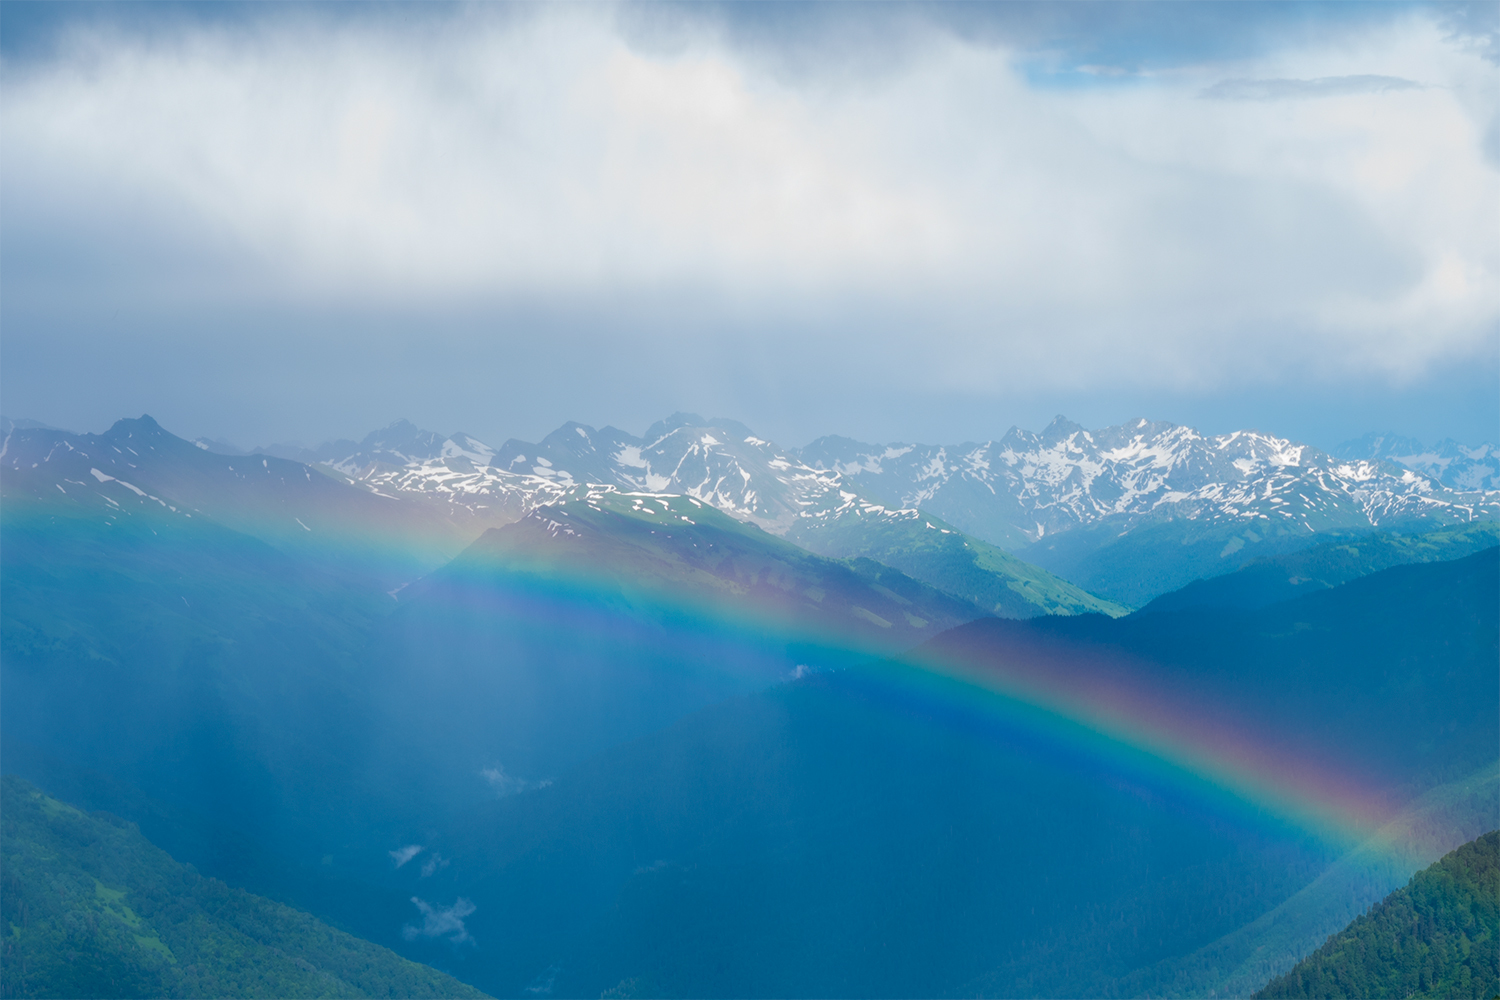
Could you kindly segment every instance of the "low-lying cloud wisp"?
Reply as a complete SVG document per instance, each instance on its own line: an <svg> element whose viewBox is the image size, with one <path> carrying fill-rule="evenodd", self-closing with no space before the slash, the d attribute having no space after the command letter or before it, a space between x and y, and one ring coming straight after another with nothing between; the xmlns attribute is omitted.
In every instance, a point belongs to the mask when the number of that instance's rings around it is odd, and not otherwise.
<svg viewBox="0 0 1500 1000"><path fill-rule="evenodd" d="M444 938L455 944L470 942L472 938L465 927L464 920L476 910L475 905L467 898L459 897L453 905L448 907L435 906L415 896L410 901L417 907L423 918L421 926L410 924L403 926L402 935L406 941L413 941L419 938Z"/></svg>
<svg viewBox="0 0 1500 1000"><path fill-rule="evenodd" d="M496 795L502 798L532 789L546 788L552 784L551 778L535 782L508 774L502 765L497 764L480 770L480 775Z"/></svg>
<svg viewBox="0 0 1500 1000"><path fill-rule="evenodd" d="M407 845L395 850L389 851L388 854L392 859L397 869L401 868L423 850L422 845Z"/></svg>

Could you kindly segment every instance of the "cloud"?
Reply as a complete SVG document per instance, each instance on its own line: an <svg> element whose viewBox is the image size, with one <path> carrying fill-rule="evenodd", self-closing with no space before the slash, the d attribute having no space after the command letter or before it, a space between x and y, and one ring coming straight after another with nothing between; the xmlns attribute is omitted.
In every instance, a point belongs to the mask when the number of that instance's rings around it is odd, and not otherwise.
<svg viewBox="0 0 1500 1000"><path fill-rule="evenodd" d="M504 797L528 790L549 787L552 783L551 778L537 782L529 781L507 774L503 766L497 765L480 770L480 774L498 797Z"/></svg>
<svg viewBox="0 0 1500 1000"><path fill-rule="evenodd" d="M450 863L450 859L443 858L440 854L434 852L423 865L420 871L421 877L425 878L431 876L437 871L442 868L446 868Z"/></svg>
<svg viewBox="0 0 1500 1000"><path fill-rule="evenodd" d="M532 980L524 991L527 995L543 997L551 995L558 975L561 970L559 965L554 964L550 966Z"/></svg>
<svg viewBox="0 0 1500 1000"><path fill-rule="evenodd" d="M1494 3L1478 0L1474 2L1444 3L1435 9L1440 21L1448 30L1448 39L1470 51L1478 54L1492 64L1500 65L1500 10Z"/></svg>
<svg viewBox="0 0 1500 1000"><path fill-rule="evenodd" d="M1293 79L1233 79L1221 81L1203 90L1201 96L1209 99L1232 100L1291 100L1369 94L1381 94L1395 91L1424 89L1422 84L1397 77L1366 74L1305 80Z"/></svg>
<svg viewBox="0 0 1500 1000"><path fill-rule="evenodd" d="M526 788L527 784L524 780L516 778L505 773L503 766L497 765L493 767L482 769L480 773L492 790L502 797L520 792Z"/></svg>
<svg viewBox="0 0 1500 1000"><path fill-rule="evenodd" d="M395 850L389 851L388 853L398 869L411 860L424 849L419 845L408 845Z"/></svg>
<svg viewBox="0 0 1500 1000"><path fill-rule="evenodd" d="M460 896L451 907L434 906L415 896L410 899L422 914L423 922L420 927L410 924L403 926L402 935L405 940L412 941L419 937L432 938L443 937L455 944L472 941L463 920L474 912L477 907L469 900Z"/></svg>
<svg viewBox="0 0 1500 1000"><path fill-rule="evenodd" d="M584 364L567 381L581 403L616 378L697 384L729 370L766 381L748 396L784 394L776 372L806 368L825 393L866 396L915 387L928 395L1072 392L1126 385L1197 392L1313 374L1401 381L1489 349L1500 314L1500 254L1491 231L1500 191L1484 146L1500 113L1495 65L1422 10L1328 37L1286 32L1292 43L1067 87L1038 84L1011 37L914 21L890 60L800 59L794 72L765 52L798 48L775 38L742 44L704 19L643 35L608 7L505 8L477 5L424 19L416 33L388 18L269 18L228 27L197 21L149 36L81 28L51 56L9 68L1 92L7 297L11 345L51 339L65 311L97 307L113 337L151 336L169 311L206 351L258 350L261 331L236 332L232 318L271 304L316 330L368 330L372 313L405 330L463 326L454 351L525 359L527 381L557 359L536 344L559 328ZM1126 52L1078 63L1137 66Z"/></svg>

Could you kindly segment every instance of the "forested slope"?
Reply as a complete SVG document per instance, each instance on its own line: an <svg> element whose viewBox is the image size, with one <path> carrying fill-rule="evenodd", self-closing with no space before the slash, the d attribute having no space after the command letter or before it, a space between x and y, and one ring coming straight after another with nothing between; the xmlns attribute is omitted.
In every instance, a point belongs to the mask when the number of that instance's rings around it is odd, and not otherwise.
<svg viewBox="0 0 1500 1000"><path fill-rule="evenodd" d="M480 997L484 995L447 975L328 926L309 915L202 876L150 844L133 825L104 814L89 815L44 795L22 779L6 775L0 784L0 805L3 809L3 883L0 887L0 956L0 996L23 997Z"/></svg>
<svg viewBox="0 0 1500 1000"><path fill-rule="evenodd" d="M1451 852L1357 919L1285 975L1277 978L1255 996L1263 998L1490 998L1500 991L1500 834L1497 830Z"/></svg>

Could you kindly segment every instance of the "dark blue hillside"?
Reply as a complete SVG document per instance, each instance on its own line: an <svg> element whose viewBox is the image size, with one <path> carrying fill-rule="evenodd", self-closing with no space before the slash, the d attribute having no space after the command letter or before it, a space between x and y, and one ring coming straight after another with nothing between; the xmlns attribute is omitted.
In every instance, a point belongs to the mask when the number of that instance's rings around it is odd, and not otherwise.
<svg viewBox="0 0 1500 1000"><path fill-rule="evenodd" d="M1495 544L1500 538L1500 522L1482 521L1473 524L1416 534L1373 532L1364 536L1327 542L1284 555L1256 559L1234 572L1200 580L1153 600L1139 611L1143 614L1203 607L1253 609L1323 590L1399 565L1458 559Z"/></svg>
<svg viewBox="0 0 1500 1000"><path fill-rule="evenodd" d="M601 750L656 730L699 708L781 682L801 668L842 665L877 652L896 652L952 625L982 616L982 610L869 560L849 562L822 558L687 498L652 499L586 491L573 499L539 509L520 521L488 532L453 563L401 592L401 607L383 623L369 653L367 688L390 733L445 733L442 739L387 740L381 773L412 782L413 797L442 789L448 804L471 805L479 795L534 785Z"/></svg>
<svg viewBox="0 0 1500 1000"><path fill-rule="evenodd" d="M1332 860L1327 847L1213 795L1164 784L1118 760L1097 758L954 700L925 701L867 671L827 673L705 710L661 732L559 774L554 784L492 805L426 845L453 863L426 883L476 903L468 924L478 944L454 958L464 976L490 993L519 996L550 981L558 995L591 996L609 988L694 996L1111 995L1116 988L1153 988L1152 972L1271 911ZM1497 552L1492 550L1455 562L1400 568L1260 613L1194 612L1112 621L1103 617L977 622L954 629L931 644L971 656L1050 658L1061 669L1131 671L1143 682L1179 688L1268 738L1306 747L1310 760L1353 769L1395 802L1495 758Z"/></svg>
<svg viewBox="0 0 1500 1000"><path fill-rule="evenodd" d="M1394 567L1337 587L1257 610L1198 608L1109 620L1101 616L1023 621L983 620L959 627L934 640L932 648L973 657L1046 663L1058 671L1078 671L1080 680L1105 670L1124 670L1143 683L1222 711L1248 728L1273 735L1319 760L1337 761L1384 785L1397 800L1469 772L1494 759L1500 743L1500 674L1493 668L1500 659L1500 548L1494 547L1456 561Z"/></svg>
<svg viewBox="0 0 1500 1000"><path fill-rule="evenodd" d="M468 925L477 945L455 957L457 974L496 995L519 996L553 976L555 996L591 996L620 985L666 996L932 996L999 988L999 995L1094 995L1134 968L1199 946L1273 908L1331 860L1325 850L1287 830L1203 805L1027 737L935 706L904 705L852 675L835 672L720 705L563 775L549 788L495 804L433 847L454 863L428 883L445 899L461 895L477 904ZM997 965L1008 977L989 986Z"/></svg>

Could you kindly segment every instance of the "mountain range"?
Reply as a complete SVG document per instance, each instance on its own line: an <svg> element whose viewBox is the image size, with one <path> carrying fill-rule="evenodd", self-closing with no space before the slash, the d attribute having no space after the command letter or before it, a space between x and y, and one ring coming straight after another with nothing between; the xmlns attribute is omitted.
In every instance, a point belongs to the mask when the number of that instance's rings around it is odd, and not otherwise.
<svg viewBox="0 0 1500 1000"><path fill-rule="evenodd" d="M734 421L679 413L648 428L644 437L569 422L536 444L511 439L496 449L464 433L443 436L400 421L357 442L337 440L313 449L273 446L258 450L263 477L278 458L381 498L408 500L408 539L419 522L423 536L411 546L450 557L486 528L509 523L583 485L688 496L826 556L884 553L889 563L934 585L952 584L951 572L927 577L931 546L910 534L914 526L951 535L963 558L1016 578L1002 593L969 592L1000 614L1124 610L1200 578L1222 574L1259 557L1291 551L1330 536L1351 537L1377 529L1406 533L1500 516L1500 494L1485 475L1448 458L1417 461L1407 442L1376 435L1340 447L1340 458L1285 439L1250 431L1208 437L1180 425L1139 421L1091 432L1060 417L1039 434L1014 428L998 440L952 446L868 445L838 437L824 437L801 449L782 449ZM124 482L134 470L114 439L138 432L122 424L100 437L17 426L9 469L23 469L35 451L58 457L59 445L115 462ZM230 455L221 476L246 476L255 456ZM1025 574L1007 555L1052 574L1044 583ZM1462 449L1443 446L1472 464L1494 449ZM200 464L225 445L199 440ZM283 531L316 530L303 518L285 521ZM409 580L423 557L415 551L404 571ZM282 480L297 468L277 465ZM373 508L359 518L381 518Z"/></svg>
<svg viewBox="0 0 1500 1000"><path fill-rule="evenodd" d="M1448 438L1428 446L1415 439L1390 433L1371 433L1343 443L1333 449L1332 454L1343 459L1388 462L1421 473L1457 490L1494 490L1500 487L1500 449L1491 443L1470 447Z"/></svg>
<svg viewBox="0 0 1500 1000"><path fill-rule="evenodd" d="M794 466L763 442L720 448L712 435L676 428L645 458L633 458L628 445L573 425L549 437L546 449L509 443L510 465L531 464L524 474L479 463L504 459L485 450L457 451L454 438L441 439L404 424L369 437L357 452L313 464L266 454L227 456L176 438L148 417L120 421L103 435L76 435L43 428L13 428L0 447L0 463L11 502L97 515L109 524L147 509L176 520L206 517L297 556L311 558L330 571L377 578L393 591L448 561L488 529L514 523L536 510L563 503L586 482L608 485L622 495L685 496L755 528L797 526L796 540L810 550L838 559L880 551L889 564L935 586L953 584L986 612L1020 616L1042 613L1121 612L1125 609L961 533L914 510L888 510L833 489L839 478ZM663 483L650 464L680 447L674 478ZM645 463L613 476L618 454ZM934 562L932 544L947 537L949 552ZM701 488L711 471L720 478L712 489ZM913 529L933 535L913 545ZM735 495L722 479L744 488ZM764 494L750 483L770 484ZM968 580L957 586L955 572Z"/></svg>
<svg viewBox="0 0 1500 1000"><path fill-rule="evenodd" d="M679 413L648 428L644 436L568 423L536 444L511 439L495 449L463 433L444 437L401 421L356 442L334 442L312 450L272 447L265 452L319 464L370 490L440 499L488 523L516 517L573 485L590 483L694 497L736 517L830 555L862 550L872 529L862 529L859 546L844 544L852 522L909 522L928 514L953 530L1018 557L1112 603L1133 607L1200 577L1219 575L1257 557L1304 547L1314 535L1417 531L1500 516L1500 495L1483 462L1499 462L1491 445L1467 450L1448 441L1432 456L1385 436L1371 436L1329 452L1252 430L1207 437L1186 426L1141 420L1092 431L1059 417L1040 433L1013 428L998 439L954 445L866 444L840 437L823 437L800 449L780 448L736 421Z"/></svg>

